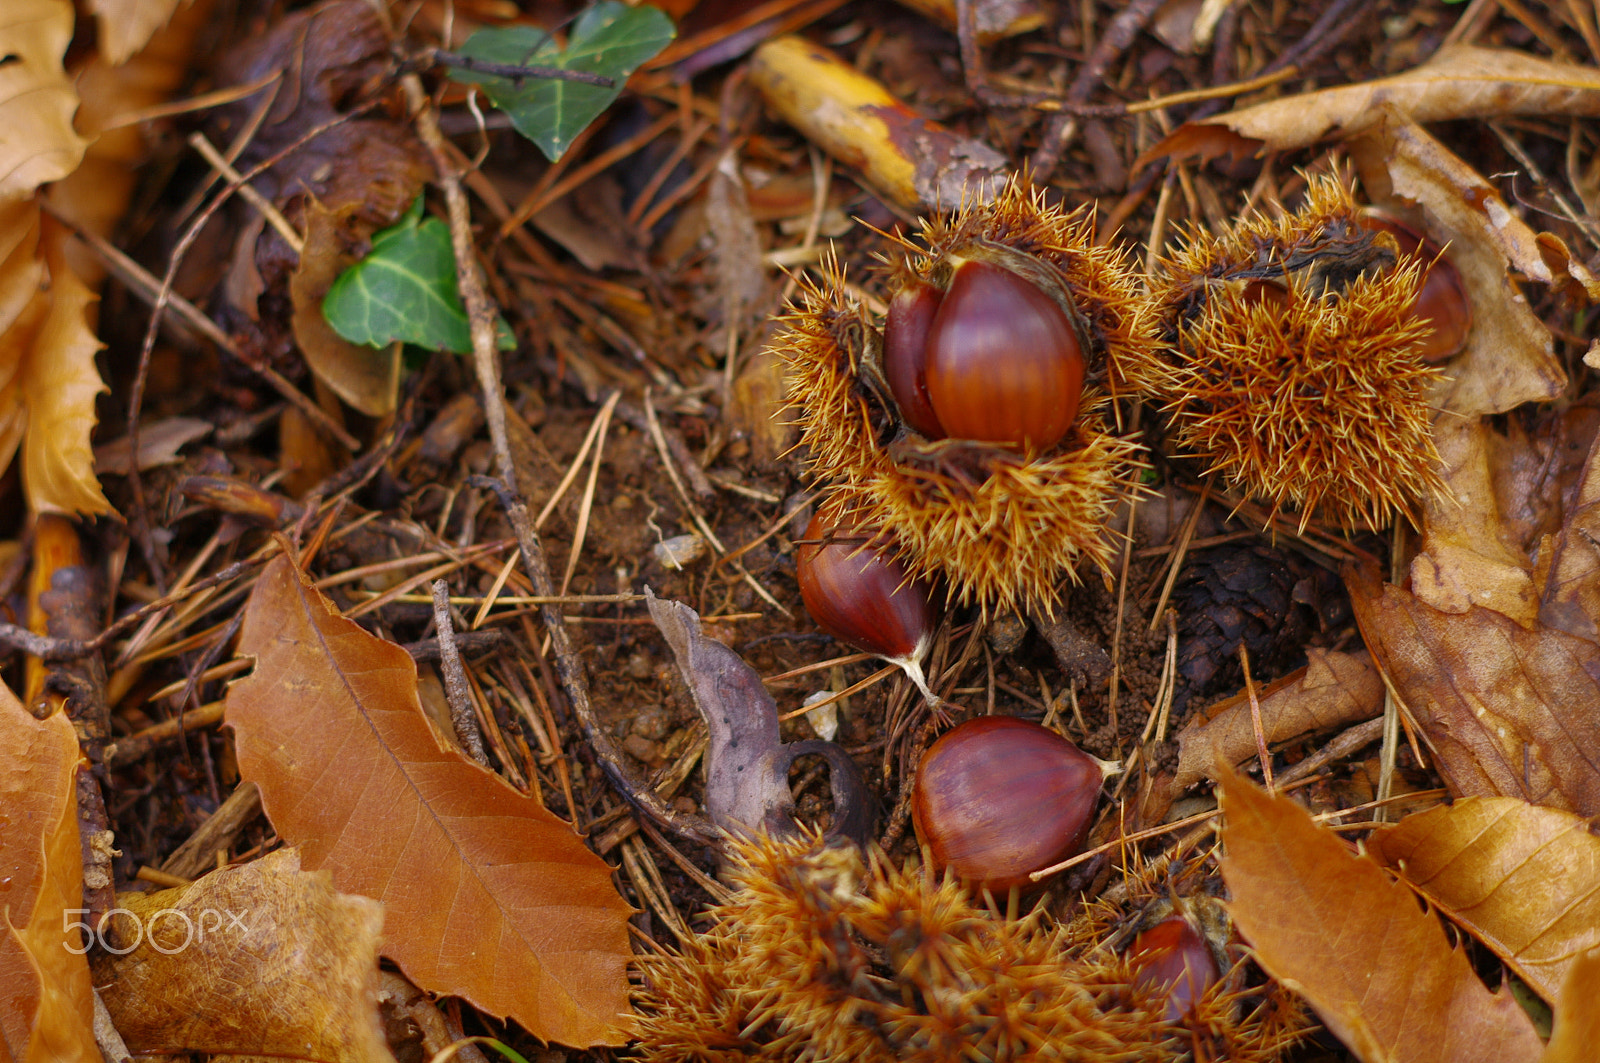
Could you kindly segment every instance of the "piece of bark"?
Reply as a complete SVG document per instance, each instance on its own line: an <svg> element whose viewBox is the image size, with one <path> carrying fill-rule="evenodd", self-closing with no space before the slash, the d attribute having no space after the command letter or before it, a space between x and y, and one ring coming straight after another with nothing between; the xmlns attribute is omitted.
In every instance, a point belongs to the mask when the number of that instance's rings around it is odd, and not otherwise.
<svg viewBox="0 0 1600 1063"><path fill-rule="evenodd" d="M915 113L877 82L859 72L827 50L796 36L772 39L755 51L749 79L773 111L829 154L859 171L870 186L909 210L949 209L964 203L987 200L1006 178L1007 159L988 145L961 136Z"/></svg>

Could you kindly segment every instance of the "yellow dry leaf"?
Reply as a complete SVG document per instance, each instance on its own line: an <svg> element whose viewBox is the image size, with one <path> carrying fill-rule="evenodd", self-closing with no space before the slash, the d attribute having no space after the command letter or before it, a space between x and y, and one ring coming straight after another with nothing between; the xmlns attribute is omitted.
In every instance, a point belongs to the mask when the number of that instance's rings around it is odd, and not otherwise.
<svg viewBox="0 0 1600 1063"><path fill-rule="evenodd" d="M95 396L105 389L95 366L95 354L102 346L89 326L88 309L97 297L77 278L65 261L66 230L52 220L43 218L41 243L49 281L31 306L40 308L37 328L28 347L18 350L0 341L0 365L15 357L22 361L20 391L28 422L23 444L23 483L30 506L35 512L103 514L111 510L96 478L90 436L95 423Z"/></svg>
<svg viewBox="0 0 1600 1063"><path fill-rule="evenodd" d="M1408 817L1395 826L1379 829L1366 841L1369 855L1394 871L1433 905L1481 940L1549 1002L1557 1003L1564 982L1579 957L1600 945L1600 840L1589 833L1587 820L1570 812L1532 805L1510 797L1467 798Z"/></svg>
<svg viewBox="0 0 1600 1063"><path fill-rule="evenodd" d="M88 7L97 19L99 51L105 60L114 65L121 64L145 46L156 32L167 23L180 3L190 0L89 0Z"/></svg>
<svg viewBox="0 0 1600 1063"><path fill-rule="evenodd" d="M0 66L0 203L26 197L41 184L61 178L76 168L86 145L73 128L72 117L78 103L77 93L62 68L62 57L74 29L74 10L69 0L8 0L0 6L0 54L14 59Z"/></svg>
<svg viewBox="0 0 1600 1063"><path fill-rule="evenodd" d="M61 712L41 721L34 718L4 684L0 685L0 814L6 827L0 838L0 974L0 1059L22 1063L99 1063L101 1056L92 1035L92 992L89 971L74 922L81 920L83 875L74 781L79 752L73 726Z"/></svg>
<svg viewBox="0 0 1600 1063"><path fill-rule="evenodd" d="M1209 158L1228 151L1238 156L1297 149L1331 136L1349 136L1365 129L1392 109L1418 122L1539 114L1571 116L1600 114L1600 72L1591 67L1552 61L1514 50L1458 45L1440 50L1429 62L1393 76L1275 99L1182 126L1135 160L1135 171L1156 157L1200 154Z"/></svg>
<svg viewBox="0 0 1600 1063"><path fill-rule="evenodd" d="M124 893L101 935L114 946L95 958L94 974L113 1022L132 1050L143 1053L193 1051L230 1052L319 1063L394 1063L383 1039L377 1004L383 905L369 898L337 892L327 871L303 872L298 851L286 848L246 864L217 870L186 887L147 894Z"/></svg>

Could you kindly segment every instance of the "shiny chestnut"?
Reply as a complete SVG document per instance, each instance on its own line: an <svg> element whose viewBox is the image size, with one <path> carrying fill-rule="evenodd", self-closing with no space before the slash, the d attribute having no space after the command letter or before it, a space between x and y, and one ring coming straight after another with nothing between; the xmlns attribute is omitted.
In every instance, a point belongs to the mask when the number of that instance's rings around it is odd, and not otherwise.
<svg viewBox="0 0 1600 1063"><path fill-rule="evenodd" d="M1366 228L1391 233L1403 255L1419 254L1425 265L1414 308L1415 316L1433 327L1424 343L1420 353L1423 360L1432 363L1445 361L1464 349L1472 321L1472 308L1458 270L1443 254L1439 246L1398 219L1384 212L1369 208L1362 213L1361 222Z"/></svg>
<svg viewBox="0 0 1600 1063"><path fill-rule="evenodd" d="M906 671L926 697L932 700L920 664L930 645L940 617L928 583L912 578L903 564L879 550L865 533L840 520L833 509L820 509L810 522L798 551L797 574L803 603L820 628L856 648L884 657Z"/></svg>
<svg viewBox="0 0 1600 1063"><path fill-rule="evenodd" d="M912 808L915 831L934 863L979 888L997 892L1032 885L1029 875L1075 855L1083 845L1105 776L1102 763L1078 749L1071 741L1038 724L1008 716L981 716L961 724L938 739L922 756L913 790Z"/></svg>
<svg viewBox="0 0 1600 1063"><path fill-rule="evenodd" d="M1075 420L1082 393L1087 358L1076 322L1056 296L1008 267L982 259L967 259L955 267L944 292L922 280L913 281L892 299L885 329L885 374L906 422L923 434L1048 449L1063 438Z"/></svg>
<svg viewBox="0 0 1600 1063"><path fill-rule="evenodd" d="M1206 940L1188 919L1181 915L1173 915L1139 933L1128 950L1127 957L1136 985L1163 988L1166 996L1164 1019L1169 1022L1176 1022L1189 1012L1198 998L1221 977L1217 962Z"/></svg>
<svg viewBox="0 0 1600 1063"><path fill-rule="evenodd" d="M943 439L946 434L933 408L927 387L927 343L943 295L934 285L914 277L890 301L884 328L883 362L885 375L904 421L917 432L930 439Z"/></svg>

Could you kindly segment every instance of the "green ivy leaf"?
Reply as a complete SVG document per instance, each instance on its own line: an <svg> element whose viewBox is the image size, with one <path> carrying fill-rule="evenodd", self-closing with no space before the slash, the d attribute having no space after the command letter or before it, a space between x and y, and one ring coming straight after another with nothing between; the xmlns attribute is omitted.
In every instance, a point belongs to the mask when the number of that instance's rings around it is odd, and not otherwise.
<svg viewBox="0 0 1600 1063"><path fill-rule="evenodd" d="M461 69L451 73L455 80L480 84L496 106L507 113L518 131L538 145L550 160L557 161L575 137L619 96L628 77L640 65L660 52L676 33L667 14L651 6L630 7L615 0L603 0L583 12L572 29L565 51L558 48L547 32L522 25L479 30L459 51L470 59L505 65L544 66L596 74L614 80L614 87L606 88L567 81L531 78L519 80Z"/></svg>
<svg viewBox="0 0 1600 1063"><path fill-rule="evenodd" d="M396 225L373 234L371 253L337 277L323 301L323 314L330 325L344 340L378 348L397 340L428 349L446 349L462 355L472 351L469 321L458 292L455 263L448 227L435 217L421 222L422 202L420 196ZM497 322L497 343L502 350L516 346L506 321Z"/></svg>

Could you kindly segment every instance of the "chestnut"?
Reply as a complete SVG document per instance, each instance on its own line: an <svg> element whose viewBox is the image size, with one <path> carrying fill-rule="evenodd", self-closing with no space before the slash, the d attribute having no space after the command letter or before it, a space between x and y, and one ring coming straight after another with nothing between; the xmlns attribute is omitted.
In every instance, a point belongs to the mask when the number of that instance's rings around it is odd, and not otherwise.
<svg viewBox="0 0 1600 1063"><path fill-rule="evenodd" d="M1419 254L1424 263L1423 274L1413 311L1416 317L1430 324L1433 329L1420 351L1421 358L1428 363L1442 362L1452 357L1464 348L1472 320L1472 308L1459 272L1443 254L1442 248L1391 214L1369 207L1361 214L1361 224L1369 229L1391 233L1403 255Z"/></svg>
<svg viewBox="0 0 1600 1063"><path fill-rule="evenodd" d="M1221 977L1217 962L1206 940L1187 918L1181 915L1173 915L1140 932L1128 950L1127 957L1137 986L1164 987L1166 994L1165 1021L1176 1022L1188 1013L1197 999Z"/></svg>
<svg viewBox="0 0 1600 1063"><path fill-rule="evenodd" d="M939 700L930 692L920 664L931 644L940 617L927 582L912 578L906 567L872 543L870 535L841 520L836 508L821 508L808 524L797 558L797 576L802 599L810 615L823 630L858 649L881 656L902 668L932 705Z"/></svg>
<svg viewBox="0 0 1600 1063"><path fill-rule="evenodd" d="M925 280L913 280L892 299L884 336L885 375L905 421L924 435L1049 449L1062 439L1075 421L1082 395L1086 356L1078 325L1056 296L1007 266L982 258L969 258L956 265L943 292Z"/></svg>
<svg viewBox="0 0 1600 1063"><path fill-rule="evenodd" d="M946 434L933 408L927 389L927 345L933 322L943 294L931 284L920 279L913 279L890 300L884 328L883 364L885 376L905 423L928 439L942 439Z"/></svg>
<svg viewBox="0 0 1600 1063"><path fill-rule="evenodd" d="M1031 884L1030 874L1075 855L1083 846L1105 775L1105 765L1057 733L1038 724L1008 716L980 716L955 727L932 744L921 759L913 789L912 809L915 832L935 865L980 888L998 893Z"/></svg>

